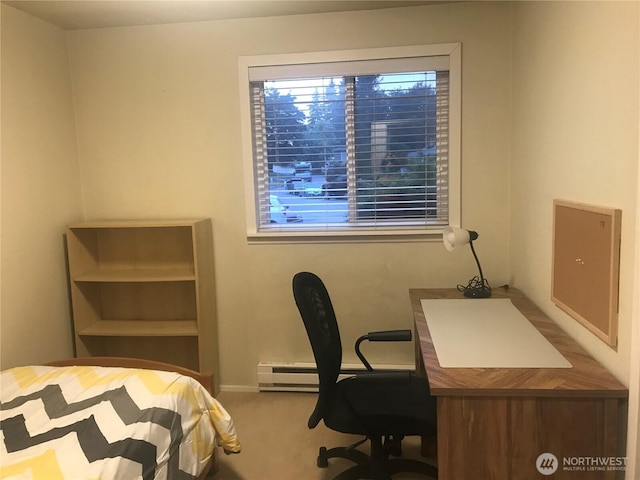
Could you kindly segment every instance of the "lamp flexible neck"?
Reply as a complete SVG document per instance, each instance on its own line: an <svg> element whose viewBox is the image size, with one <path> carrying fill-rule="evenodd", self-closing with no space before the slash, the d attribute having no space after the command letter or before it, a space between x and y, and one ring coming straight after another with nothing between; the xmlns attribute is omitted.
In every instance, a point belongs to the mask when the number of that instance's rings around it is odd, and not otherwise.
<svg viewBox="0 0 640 480"><path fill-rule="evenodd" d="M480 279L482 288L485 288L485 281L480 263L475 251L473 244L473 243L472 239L469 243L475 260L479 271Z"/></svg>

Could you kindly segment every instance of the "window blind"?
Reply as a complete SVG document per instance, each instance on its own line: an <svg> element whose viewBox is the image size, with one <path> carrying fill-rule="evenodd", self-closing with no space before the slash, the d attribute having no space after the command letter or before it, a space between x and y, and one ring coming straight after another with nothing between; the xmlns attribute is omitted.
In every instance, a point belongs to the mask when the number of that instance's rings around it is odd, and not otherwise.
<svg viewBox="0 0 640 480"><path fill-rule="evenodd" d="M405 59L317 64L306 70L299 65L258 67L249 69L253 158L257 224L259 231L320 231L329 232L347 229L392 229L441 227L449 222L449 73L443 56ZM426 69L430 63L440 69Z"/></svg>

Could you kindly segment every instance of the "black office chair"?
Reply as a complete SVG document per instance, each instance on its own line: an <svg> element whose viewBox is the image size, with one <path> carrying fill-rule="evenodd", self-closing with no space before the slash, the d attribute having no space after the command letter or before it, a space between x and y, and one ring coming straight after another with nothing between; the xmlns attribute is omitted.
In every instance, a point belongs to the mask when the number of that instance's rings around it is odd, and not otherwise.
<svg viewBox="0 0 640 480"><path fill-rule="evenodd" d="M293 293L311 344L319 373L319 393L316 406L308 421L308 428L314 428L322 419L328 428L339 432L366 436L363 440L348 447L320 448L317 463L319 467L328 467L328 458L337 457L346 458L358 464L338 475L334 480L369 479L389 479L391 475L401 472L421 473L437 479L437 469L433 466L417 460L388 457L401 454L401 440L407 435L436 436L436 403L430 392L426 379L417 377L410 372L374 372L360 351L359 346L362 341L411 341L411 330L373 332L359 338L355 346L356 352L368 371L338 381L342 358L342 350L340 336L335 315L329 295L321 279L312 273L302 272L293 277ZM368 439L371 444L370 456L356 449Z"/></svg>

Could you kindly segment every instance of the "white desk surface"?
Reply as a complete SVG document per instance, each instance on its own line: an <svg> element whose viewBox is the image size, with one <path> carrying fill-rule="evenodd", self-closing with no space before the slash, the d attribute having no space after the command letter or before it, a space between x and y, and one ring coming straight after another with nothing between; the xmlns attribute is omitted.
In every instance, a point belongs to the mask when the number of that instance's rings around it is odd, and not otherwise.
<svg viewBox="0 0 640 480"><path fill-rule="evenodd" d="M573 368L565 358L529 321L512 303L509 299L421 299L422 307L440 366L448 368Z"/></svg>

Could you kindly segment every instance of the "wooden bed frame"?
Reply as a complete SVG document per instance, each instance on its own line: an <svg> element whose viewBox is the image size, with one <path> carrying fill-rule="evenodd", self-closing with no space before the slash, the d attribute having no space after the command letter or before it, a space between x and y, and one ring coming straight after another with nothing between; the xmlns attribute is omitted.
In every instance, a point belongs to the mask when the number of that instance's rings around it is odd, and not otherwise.
<svg viewBox="0 0 640 480"><path fill-rule="evenodd" d="M92 366L111 367L132 368L173 372L193 378L197 381L213 396L213 375L210 373L203 373L183 367L167 363L150 360L124 357L78 357L76 358L54 361L46 363L45 365L58 367L69 366ZM197 480L204 480L208 475L212 475L218 470L217 453L217 449L214 447L211 459Z"/></svg>

